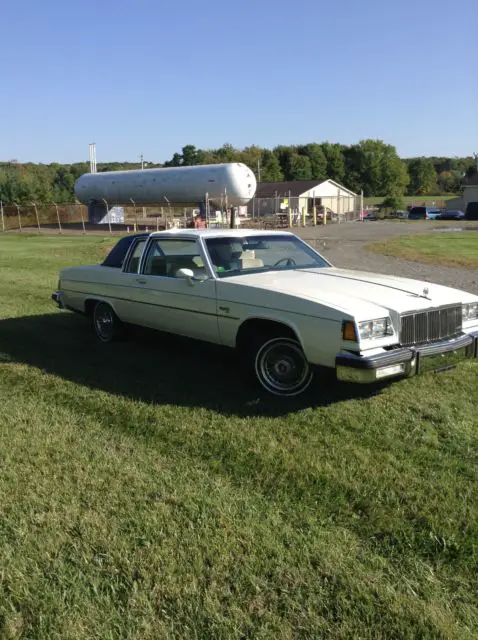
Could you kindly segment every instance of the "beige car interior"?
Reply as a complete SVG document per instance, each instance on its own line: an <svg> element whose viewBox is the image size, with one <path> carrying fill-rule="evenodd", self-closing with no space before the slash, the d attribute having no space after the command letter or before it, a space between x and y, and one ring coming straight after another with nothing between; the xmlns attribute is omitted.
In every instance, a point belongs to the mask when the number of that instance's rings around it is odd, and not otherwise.
<svg viewBox="0 0 478 640"><path fill-rule="evenodd" d="M255 251L251 250L244 250L239 259L242 269L255 268L259 268L265 266L262 260L255 257Z"/></svg>

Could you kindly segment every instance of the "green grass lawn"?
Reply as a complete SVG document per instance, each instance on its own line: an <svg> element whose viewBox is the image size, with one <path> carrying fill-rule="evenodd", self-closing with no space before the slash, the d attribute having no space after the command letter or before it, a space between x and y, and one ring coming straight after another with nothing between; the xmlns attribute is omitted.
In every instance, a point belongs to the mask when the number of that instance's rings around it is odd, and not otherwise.
<svg viewBox="0 0 478 640"><path fill-rule="evenodd" d="M443 233L437 232L427 235L403 236L367 245L365 249L384 255L394 256L414 261L474 269L478 269L478 231L463 231L458 233Z"/></svg>
<svg viewBox="0 0 478 640"><path fill-rule="evenodd" d="M285 405L258 395L240 376L233 358L219 350L137 331L129 341L113 345L98 345L85 319L55 309L50 299L61 266L99 260L111 239L50 237L0 237L0 638L68 639L249 638L477 638L478 506L477 365L466 363L453 372L419 377L376 390L317 383L308 398Z"/></svg>

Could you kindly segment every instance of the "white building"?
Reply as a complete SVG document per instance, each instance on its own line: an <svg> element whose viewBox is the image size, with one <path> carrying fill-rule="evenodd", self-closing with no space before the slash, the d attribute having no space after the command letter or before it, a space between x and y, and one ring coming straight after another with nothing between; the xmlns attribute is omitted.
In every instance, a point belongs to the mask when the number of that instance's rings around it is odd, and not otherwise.
<svg viewBox="0 0 478 640"><path fill-rule="evenodd" d="M264 182L258 183L255 197L248 205L248 215L253 217L286 212L290 210L297 213L311 215L315 208L316 212L326 209L334 214L343 215L356 211L359 205L359 199L357 194L336 182L329 179L324 181L314 180L305 180L274 182Z"/></svg>
<svg viewBox="0 0 478 640"><path fill-rule="evenodd" d="M478 172L466 180L463 190L462 195L459 197L451 199L446 202L446 206L448 210L453 210L458 209L468 213L473 216L473 219L478 218ZM473 203L473 205L468 212L467 211L468 205Z"/></svg>

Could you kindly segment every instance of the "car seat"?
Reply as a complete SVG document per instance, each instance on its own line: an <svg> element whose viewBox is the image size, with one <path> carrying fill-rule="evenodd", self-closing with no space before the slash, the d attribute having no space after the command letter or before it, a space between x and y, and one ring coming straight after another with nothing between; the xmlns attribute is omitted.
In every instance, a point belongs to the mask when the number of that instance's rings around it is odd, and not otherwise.
<svg viewBox="0 0 478 640"><path fill-rule="evenodd" d="M264 262L260 259L255 257L255 251L251 250L246 250L241 253L241 255L239 259L242 269L255 268L259 268L264 267Z"/></svg>
<svg viewBox="0 0 478 640"><path fill-rule="evenodd" d="M233 242L227 241L225 242L217 243L212 246L209 251L212 262L215 267L221 267L227 270L241 269L240 258L243 252L241 242Z"/></svg>

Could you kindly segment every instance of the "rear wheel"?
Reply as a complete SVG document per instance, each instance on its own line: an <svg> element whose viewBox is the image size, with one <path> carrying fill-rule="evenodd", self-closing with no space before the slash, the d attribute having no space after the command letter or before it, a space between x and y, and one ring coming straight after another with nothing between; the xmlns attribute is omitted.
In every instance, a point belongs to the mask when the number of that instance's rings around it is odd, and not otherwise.
<svg viewBox="0 0 478 640"><path fill-rule="evenodd" d="M270 393L277 396L289 397L296 396L306 391L312 381L313 373L300 344L297 340L286 336L277 336L273 337L267 337L262 340L255 351L254 358L254 366L256 378L261 386Z"/></svg>
<svg viewBox="0 0 478 640"><path fill-rule="evenodd" d="M102 343L108 343L119 339L122 335L122 324L112 308L109 304L102 302L98 302L95 306L93 313L93 325L96 336Z"/></svg>

